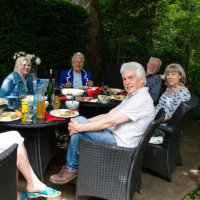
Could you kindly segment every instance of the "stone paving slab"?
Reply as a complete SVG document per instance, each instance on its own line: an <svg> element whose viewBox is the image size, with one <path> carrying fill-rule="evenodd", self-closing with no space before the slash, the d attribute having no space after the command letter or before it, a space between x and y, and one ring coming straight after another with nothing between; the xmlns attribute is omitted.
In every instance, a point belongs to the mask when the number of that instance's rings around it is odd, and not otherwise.
<svg viewBox="0 0 200 200"><path fill-rule="evenodd" d="M181 151L183 163L183 166L177 166L174 171L172 177L172 181L171 183L163 179L156 175L146 171L143 171L142 176L142 180L143 186L142 194L135 193L133 200L183 200L184 196L190 193L198 190L200 185L199 181L200 179L200 173L197 169L200 165L200 122L194 121L189 118L187 118L182 125L183 127L183 132L181 140ZM65 159L65 150L61 150L59 155L58 155L53 159L48 168L45 175L45 183L49 186L61 191L62 191L62 196L53 199L62 200L75 200L75 192L76 190L75 185L70 184L58 185L51 184L48 180L49 176L54 173L57 173L63 163ZM22 181L20 181L20 188L24 188ZM90 198L90 200L95 200L98 198ZM37 199L42 199L41 197Z"/></svg>

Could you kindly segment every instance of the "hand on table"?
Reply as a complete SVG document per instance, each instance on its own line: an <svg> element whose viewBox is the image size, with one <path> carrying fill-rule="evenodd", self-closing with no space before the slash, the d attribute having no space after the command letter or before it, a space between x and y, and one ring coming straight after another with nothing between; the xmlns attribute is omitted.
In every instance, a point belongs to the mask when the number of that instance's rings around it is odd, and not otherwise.
<svg viewBox="0 0 200 200"><path fill-rule="evenodd" d="M79 128L80 124L73 118L71 118L69 123L68 124L69 135L71 136L72 135L79 132Z"/></svg>
<svg viewBox="0 0 200 200"><path fill-rule="evenodd" d="M93 86L93 81L89 80L88 79L87 84L90 88L91 87Z"/></svg>
<svg viewBox="0 0 200 200"><path fill-rule="evenodd" d="M65 87L70 88L72 86L72 82L66 82L65 85Z"/></svg>

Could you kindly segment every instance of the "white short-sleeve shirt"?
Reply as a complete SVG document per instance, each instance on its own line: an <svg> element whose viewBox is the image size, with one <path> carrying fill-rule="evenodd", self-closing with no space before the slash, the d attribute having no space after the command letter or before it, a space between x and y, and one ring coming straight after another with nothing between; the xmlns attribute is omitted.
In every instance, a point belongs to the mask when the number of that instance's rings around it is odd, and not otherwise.
<svg viewBox="0 0 200 200"><path fill-rule="evenodd" d="M155 114L154 113L154 106L153 101L148 91L148 87L143 87L138 90L132 94L127 96L116 108L120 112L131 120L131 121L117 125L108 129L113 132L113 136L115 137L118 146L122 146L126 147L133 148L137 147L140 140L145 131L150 123L154 118Z"/></svg>

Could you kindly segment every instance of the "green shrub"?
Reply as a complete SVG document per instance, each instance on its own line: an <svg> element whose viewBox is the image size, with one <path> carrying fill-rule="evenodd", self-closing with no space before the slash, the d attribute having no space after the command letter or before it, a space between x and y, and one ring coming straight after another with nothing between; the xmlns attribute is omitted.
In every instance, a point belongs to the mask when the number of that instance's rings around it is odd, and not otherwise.
<svg viewBox="0 0 200 200"><path fill-rule="evenodd" d="M0 75L2 76L6 75L12 71L14 67L14 61L12 58L15 52L24 51L27 53L34 54L41 58L42 62L39 67L39 71L50 68L62 69L70 66L71 57L75 51L80 51L87 55L88 32L87 34L87 12L82 8L73 4L66 0L25 0L16 0L14 4L12 0L1 0L0 3Z"/></svg>
<svg viewBox="0 0 200 200"><path fill-rule="evenodd" d="M190 196L187 196L183 199L186 200L200 200L200 191L198 191L193 197L192 199Z"/></svg>

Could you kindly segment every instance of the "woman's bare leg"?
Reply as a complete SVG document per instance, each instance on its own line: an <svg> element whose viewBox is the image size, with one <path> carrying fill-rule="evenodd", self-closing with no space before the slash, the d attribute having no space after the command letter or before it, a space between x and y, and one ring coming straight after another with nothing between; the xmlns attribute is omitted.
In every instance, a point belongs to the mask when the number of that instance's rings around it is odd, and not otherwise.
<svg viewBox="0 0 200 200"><path fill-rule="evenodd" d="M22 146L18 147L17 156L17 167L20 172L24 177L27 183L27 187L26 185L27 192L31 192L32 193L36 192L40 192L46 189L48 187L43 183L41 182L35 174L30 164L26 150L24 146L25 145L20 145Z"/></svg>

